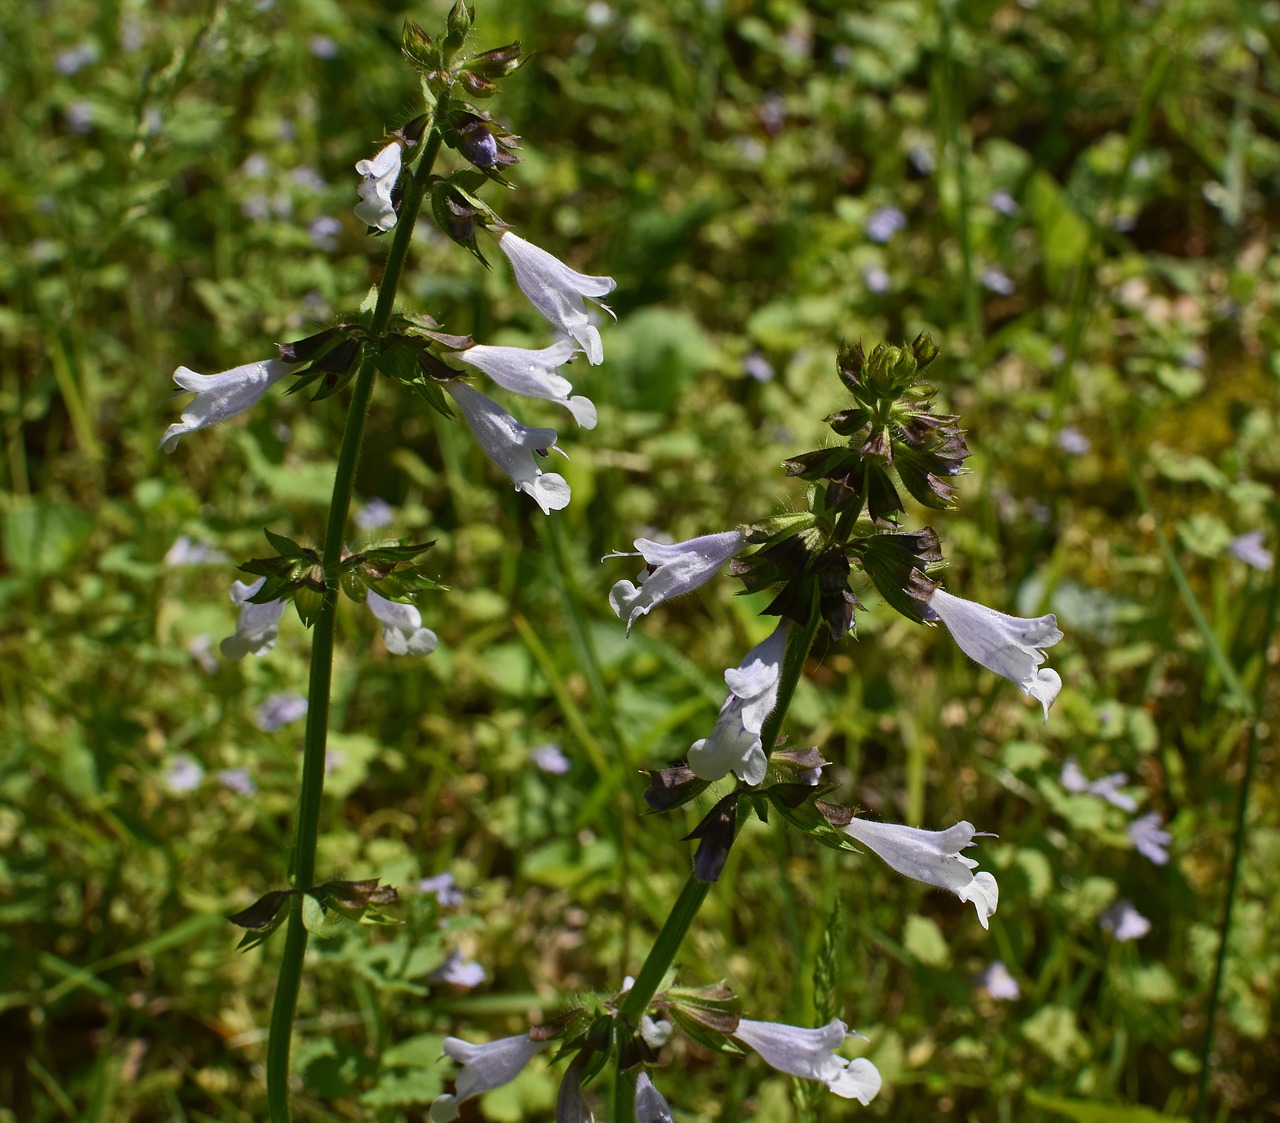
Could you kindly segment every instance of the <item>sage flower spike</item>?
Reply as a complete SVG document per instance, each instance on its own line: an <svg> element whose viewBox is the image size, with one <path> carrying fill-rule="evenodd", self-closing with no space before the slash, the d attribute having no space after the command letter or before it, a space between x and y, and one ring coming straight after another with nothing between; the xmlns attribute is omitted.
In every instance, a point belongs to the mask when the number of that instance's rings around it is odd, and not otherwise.
<svg viewBox="0 0 1280 1123"><path fill-rule="evenodd" d="M879 823L854 817L840 829L876 854L898 873L926 884L951 891L963 901L973 902L983 928L989 928L989 917L995 913L998 901L998 886L992 874L985 872L972 874L978 863L961 855L960 851L974 844L975 828L964 820L943 831L930 831L909 826Z"/></svg>
<svg viewBox="0 0 1280 1123"><path fill-rule="evenodd" d="M634 545L648 567L635 582L624 580L615 583L609 595L610 604L618 618L626 621L628 634L638 616L646 614L656 605L668 599L694 590L710 579L726 562L743 548L746 539L740 531L729 531L672 544L666 544L642 538L635 540ZM614 553L605 557L637 556L629 553Z"/></svg>
<svg viewBox="0 0 1280 1123"><path fill-rule="evenodd" d="M743 783L753 786L760 784L765 777L769 755L761 739L762 725L776 705L781 669L791 624L784 619L767 638L750 651L738 667L726 670L724 678L731 691L723 706L711 736L693 743L688 753L689 767L699 778L710 781L719 780L732 770Z"/></svg>
<svg viewBox="0 0 1280 1123"><path fill-rule="evenodd" d="M220 650L226 659L239 660L249 653L258 656L266 655L274 646L278 635L278 624L285 608L285 602L279 599L260 604L251 602L250 598L260 590L265 582L265 576L250 584L235 580L230 591L231 600L240 608L235 633L221 641Z"/></svg>
<svg viewBox="0 0 1280 1123"><path fill-rule="evenodd" d="M526 397L557 402L568 409L582 428L593 429L597 422L597 411L592 401L584 396L570 396L573 385L556 371L578 351L573 342L566 339L541 350L502 346L476 345L457 353L454 357L480 369L494 382L506 389Z"/></svg>
<svg viewBox="0 0 1280 1123"><path fill-rule="evenodd" d="M939 588L929 598L928 607L946 626L962 651L981 665L1008 679L1042 704L1046 722L1050 707L1060 692L1062 680L1056 671L1039 666L1047 659L1043 650L1064 638L1053 614L1030 619L1010 616L987 607L952 595Z"/></svg>
<svg viewBox="0 0 1280 1123"><path fill-rule="evenodd" d="M432 630L423 627L419 611L415 606L390 600L369 589L366 595L366 603L371 612L383 625L382 634L385 645L392 655L427 655L434 651L438 644L438 638Z"/></svg>
<svg viewBox="0 0 1280 1123"><path fill-rule="evenodd" d="M545 456L550 450L561 451L554 445L558 435L553 429L527 427L483 394L460 382L445 383L445 389L452 395L486 454L510 476L517 490L530 495L545 513L566 508L572 496L569 485L560 474L543 472L534 459L535 452Z"/></svg>
<svg viewBox="0 0 1280 1123"><path fill-rule="evenodd" d="M363 159L355 164L355 171L364 177L357 190L361 200L354 209L356 216L367 225L383 232L391 230L396 225L397 215L392 198L393 191L401 173L402 163L402 146L400 140L394 140L383 148L371 159Z"/></svg>
<svg viewBox="0 0 1280 1123"><path fill-rule="evenodd" d="M454 1037L446 1037L443 1047L445 1054L463 1066L458 1074L454 1094L441 1095L431 1104L428 1117L432 1123L450 1123L459 1117L458 1105L466 1100L507 1084L516 1077L527 1063L543 1046L546 1042L535 1042L525 1033L481 1045L475 1045Z"/></svg>
<svg viewBox="0 0 1280 1123"><path fill-rule="evenodd" d="M290 371L290 365L279 358L242 365L214 375L202 375L183 366L176 369L172 378L184 390L195 392L196 396L182 412L180 421L169 426L159 445L167 453L173 453L182 436L228 419L252 407L271 386Z"/></svg>
<svg viewBox="0 0 1280 1123"><path fill-rule="evenodd" d="M575 340L585 350L590 365L599 365L604 358L599 331L590 322L583 300L588 299L613 315L599 300L617 287L612 277L587 275L576 272L549 253L506 230L498 237L499 245L510 261L518 285L539 313L561 332Z"/></svg>
<svg viewBox="0 0 1280 1123"><path fill-rule="evenodd" d="M797 1077L818 1081L843 1098L857 1099L866 1106L881 1088L881 1077L874 1065L866 1059L849 1060L834 1053L849 1035L845 1024L837 1018L819 1028L796 1027L784 1024L740 1019L732 1036L755 1051L773 1068Z"/></svg>

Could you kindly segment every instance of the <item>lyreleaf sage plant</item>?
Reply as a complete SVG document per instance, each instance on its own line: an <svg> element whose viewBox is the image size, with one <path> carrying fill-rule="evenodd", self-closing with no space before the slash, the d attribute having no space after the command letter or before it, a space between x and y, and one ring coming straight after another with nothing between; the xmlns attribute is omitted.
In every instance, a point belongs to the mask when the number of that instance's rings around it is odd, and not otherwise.
<svg viewBox="0 0 1280 1123"><path fill-rule="evenodd" d="M972 903L984 930L998 907L996 878L966 854L980 834L965 820L939 830L877 821L832 802L819 748L780 748L782 724L815 640L824 629L834 642L856 632L856 614L872 589L893 609L919 625L942 622L962 651L1042 703L1046 716L1062 685L1057 673L1044 667L1045 650L1063 638L1052 615L1023 620L951 595L933 578L944 557L934 528L906 528L904 494L937 513L950 509L968 449L956 416L933 412L934 389L924 374L938 353L927 335L901 347L843 347L836 371L853 401L825 419L841 441L787 459L786 472L808 483L807 493L791 510L743 527L670 543L637 538L634 553L607 557L642 557L643 571L613 584L608 603L627 628L669 599L697 590L728 565L748 591L772 593L763 615L777 619L773 629L723 675L728 693L710 731L687 748L687 764L653 770L645 797L653 812L671 812L704 795L712 784L730 782L686 838L696 842L691 873L638 975L614 997L580 996L576 1009L519 1037L474 1047L452 1039L445 1053L463 1063L455 1092L437 1099L430 1116L438 1122L457 1118L461 1101L509 1080L548 1041L556 1041L555 1056L568 1060L557 1103L557 1123L592 1119L588 1086L610 1062L615 1067L612 1121L671 1119L671 1108L648 1074L662 1046L650 1030L661 1021L673 1023L707 1047L722 1052L752 1051L777 1070L824 1085L835 1095L868 1104L881 1088L880 1074L869 1060L841 1055L849 1032L839 1017L813 1028L746 1019L733 1011L734 995L725 984L696 988L676 986L673 962L748 815L769 823L769 811L830 847L856 853L870 851L899 874Z"/></svg>
<svg viewBox="0 0 1280 1123"><path fill-rule="evenodd" d="M254 409L278 383L318 404L346 392L344 432L322 541L317 549L266 530L271 553L239 567L256 580L234 583L231 594L239 618L221 650L228 660L268 654L290 604L313 634L303 754L293 842L288 857L287 888L271 891L229 919L247 931L240 946L253 948L284 926L284 946L270 1024L266 1071L269 1116L277 1123L291 1118L289 1068L296 1007L309 935L328 935L346 921L381 921L398 894L375 880L318 879L316 865L329 719L330 688L340 593L369 609L390 655L427 657L440 642L418 607L425 594L444 588L424 568L432 541L399 541L352 551L346 547L348 515L371 397L380 378L413 393L446 418L467 425L488 457L548 515L571 502L568 482L542 465L558 448L555 430L527 425L467 381L479 371L504 392L563 405L584 430L596 426L596 407L559 372L579 354L592 366L603 361L603 342L586 304L608 311L600 301L615 288L613 278L581 274L515 232L479 197L482 189L518 163L517 138L471 99L491 97L526 59L518 42L480 52L467 52L475 10L458 0L436 37L409 20L401 50L420 78L423 111L372 145L374 153L355 162L355 217L390 243L383 278L361 306L312 336L279 345L279 355L206 376L179 366L173 380L195 396L161 438L161 447L172 454L182 438ZM539 349L490 346L446 330L428 314L396 309L396 300L422 204L442 233L486 263L477 235L495 238L521 290L558 336ZM461 1042L449 1047L465 1066L461 1099L502 1082L527 1059L526 1047L496 1044L471 1053ZM483 974L454 957L442 969L455 985L472 986ZM451 169L436 166L451 151Z"/></svg>

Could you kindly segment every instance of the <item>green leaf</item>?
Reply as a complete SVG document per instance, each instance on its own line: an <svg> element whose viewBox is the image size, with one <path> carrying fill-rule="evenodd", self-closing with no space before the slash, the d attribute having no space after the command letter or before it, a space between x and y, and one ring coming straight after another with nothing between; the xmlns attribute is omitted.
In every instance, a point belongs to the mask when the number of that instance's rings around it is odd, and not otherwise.
<svg viewBox="0 0 1280 1123"><path fill-rule="evenodd" d="M57 573L73 561L87 541L94 527L94 520L88 515L70 506L57 503L47 504L35 502L16 505L3 516L3 554L14 571L29 577L42 577Z"/></svg>
<svg viewBox="0 0 1280 1123"><path fill-rule="evenodd" d="M941 930L937 923L930 918L914 914L908 917L904 931L903 944L908 953L919 962L931 967L944 968L950 965L951 953Z"/></svg>
<svg viewBox="0 0 1280 1123"><path fill-rule="evenodd" d="M1166 1115L1150 1108L1138 1105L1114 1105L1042 1094L1033 1089L1026 1089L1026 1100L1029 1105L1056 1112L1080 1123L1187 1123L1186 1117Z"/></svg>

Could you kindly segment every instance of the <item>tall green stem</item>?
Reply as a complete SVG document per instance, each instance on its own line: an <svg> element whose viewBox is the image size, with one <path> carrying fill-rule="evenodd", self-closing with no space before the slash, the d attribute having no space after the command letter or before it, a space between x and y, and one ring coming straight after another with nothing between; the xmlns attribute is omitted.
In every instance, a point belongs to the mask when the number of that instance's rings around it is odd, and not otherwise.
<svg viewBox="0 0 1280 1123"><path fill-rule="evenodd" d="M341 557L348 514L377 369L375 352L388 326L417 216L440 145L440 133L433 128L415 172L408 178L370 328L374 342L367 349L357 374L342 439L322 550L322 565L325 587L322 603L314 625L301 782L293 847L290 858L290 883L303 892L314 884L326 750ZM271 1123L286 1123L290 1118L288 1083L292 1033L308 937L302 916L303 895L292 896L283 953L272 1010L267 1051L267 1094Z"/></svg>
<svg viewBox="0 0 1280 1123"><path fill-rule="evenodd" d="M621 1016L634 1024L638 1024L658 988L662 983L711 888L711 883L699 881L691 874L674 905L620 1010ZM775 744L822 618L817 606L816 587L807 625L792 632L787 644L776 706L764 723L761 733L762 744L769 748Z"/></svg>

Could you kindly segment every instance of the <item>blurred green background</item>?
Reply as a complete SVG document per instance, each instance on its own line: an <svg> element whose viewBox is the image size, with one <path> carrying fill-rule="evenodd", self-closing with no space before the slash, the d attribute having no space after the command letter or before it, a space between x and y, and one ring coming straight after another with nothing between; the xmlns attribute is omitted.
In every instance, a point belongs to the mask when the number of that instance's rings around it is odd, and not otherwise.
<svg viewBox="0 0 1280 1123"><path fill-rule="evenodd" d="M942 348L940 405L962 415L973 451L956 513L937 517L951 591L1018 613L1056 612L1066 638L1050 655L1066 686L1051 717L963 657L943 632L912 626L873 601L852 639L815 658L787 726L793 745L818 744L846 801L888 820L998 832L976 852L1001 881L1001 908L985 934L966 905L771 825L747 829L684 950L682 980L731 983L748 1017L810 1024L835 1012L863 1033L886 1088L865 1110L678 1040L655 1079L681 1120L876 1118L1144 1123L1192 1115L1254 700L1261 700L1257 772L1204 1119L1280 1119L1278 819L1268 625L1276 534L1280 124L1275 0L937 2L515 0L478 5L477 46L521 39L534 55L489 108L524 140L513 192L485 195L518 232L584 271L618 278L604 366L571 372L601 409L595 432L571 431L563 412L522 401L523 420L560 427L573 505L548 520L488 464L469 437L387 383L378 390L358 491L394 508L388 528L352 531L352 545L388 537L433 538L442 591L421 604L442 648L425 660L390 659L358 605L342 610L321 871L399 885L403 925L314 942L300 1017L298 1119L419 1120L441 1086L440 1035L501 1036L554 1015L577 989L612 991L637 967L686 874L695 809L641 818L642 769L672 762L712 727L728 667L769 628L728 579L648 617L625 642L605 595L635 564L598 559L655 529L682 539L759 518L795 502L780 461L823 442L822 416L843 404L833 359L841 339L897 342L928 329ZM343 406L272 395L242 419L158 453L177 364L210 373L258 359L355 307L379 275L385 247L354 219L356 163L421 106L397 42L406 15L435 28L446 6L251 0L206 5L11 1L1 6L0 482L0 1120L260 1120L264 1038L278 946L240 954L225 916L283 882L302 724L261 729L264 700L304 689L308 638L292 613L267 658L221 661L234 564L263 550L261 527L319 543ZM491 272L422 224L401 302L485 343L550 343L497 253ZM502 1121L552 1117L556 1071L533 1067L469 1116ZM1069 756L1091 781L1123 770L1135 813L1061 783ZM1167 865L1135 851L1126 825L1153 811L1173 834ZM474 987L427 978L454 948L486 972ZM1113 908L1126 899L1151 923L1141 938L1119 939ZM228 555L191 565L169 551L181 535ZM448 872L464 892L441 903L418 879ZM556 742L570 769L544 772L531 753ZM983 985L995 959L1013 976L1019 997Z"/></svg>

